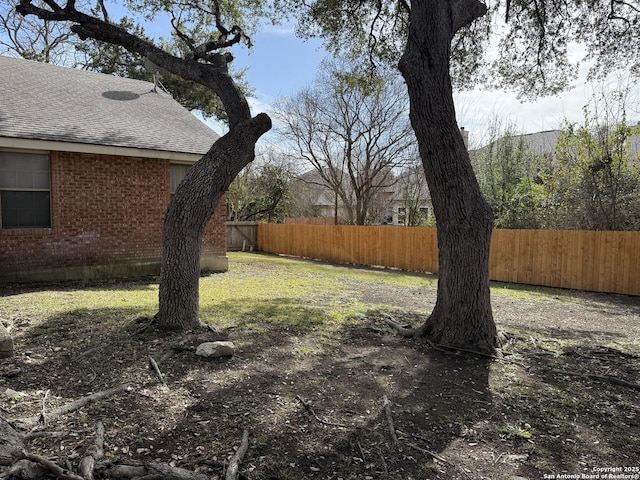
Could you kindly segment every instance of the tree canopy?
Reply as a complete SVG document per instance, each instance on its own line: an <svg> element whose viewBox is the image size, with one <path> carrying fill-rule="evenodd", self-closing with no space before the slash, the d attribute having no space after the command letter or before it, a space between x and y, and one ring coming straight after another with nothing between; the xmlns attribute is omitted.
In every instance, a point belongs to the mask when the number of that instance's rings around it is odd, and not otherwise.
<svg viewBox="0 0 640 480"><path fill-rule="evenodd" d="M636 0L497 0L486 4L488 11L474 22L459 29L450 43L451 75L455 86L468 89L480 83L517 91L524 98L534 98L540 95L557 93L568 87L577 74L579 61L587 61L591 64L590 75L594 77L622 68L629 69L635 76L640 76L640 5ZM378 66L396 66L405 46L409 22L410 2L403 0L388 2L365 0L357 2L346 0L317 0L306 2L296 2L292 0L278 0L278 4L298 12L298 34L303 37L322 37L332 51L367 59ZM582 45L584 52L571 47L575 44Z"/></svg>

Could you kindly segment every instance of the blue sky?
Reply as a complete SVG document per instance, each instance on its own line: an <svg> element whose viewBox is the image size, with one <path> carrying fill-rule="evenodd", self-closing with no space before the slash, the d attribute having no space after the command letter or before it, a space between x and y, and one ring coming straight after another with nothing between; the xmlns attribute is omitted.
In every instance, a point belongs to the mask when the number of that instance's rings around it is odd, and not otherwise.
<svg viewBox="0 0 640 480"><path fill-rule="evenodd" d="M313 82L320 63L326 55L320 40L314 39L305 41L296 37L292 24L279 25L263 25L252 38L254 46L251 50L239 45L235 46L232 51L235 57L233 65L235 69L246 69L246 77L254 92L250 102L254 114L264 111L268 113L273 111L272 104L277 97L293 95ZM486 143L485 126L492 117L498 117L504 124L509 123L524 134L560 128L566 120L580 123L583 119L583 106L587 104L592 94L592 86L586 82L587 65L583 64L580 75L573 88L557 96L542 98L534 102L520 102L514 93L496 90L475 90L471 92L459 92L454 95L459 125L469 131L472 146L477 147ZM144 26L149 34L168 36L169 24L159 17L154 23ZM637 101L635 110L629 112L629 120L634 123L640 120L640 88L636 87L634 97ZM112 16L117 17L125 14L122 8L115 5L121 0L111 0ZM584 53L583 49L573 46L576 61ZM225 127L214 122L207 122L221 134ZM276 136L269 133L266 142L277 142Z"/></svg>
<svg viewBox="0 0 640 480"><path fill-rule="evenodd" d="M320 63L326 55L320 40L314 39L305 41L295 36L292 25L274 26L264 25L253 38L254 47L250 50L237 44L233 49L235 69L246 69L246 78L255 92L250 100L253 114L265 111L271 114L273 101L278 97L293 95L313 82ZM472 146L481 146L486 139L484 129L490 119L496 115L503 123L511 122L520 132L527 133L560 128L564 121L578 122L582 120L582 109L591 95L591 87L585 83L586 66L582 68L581 78L575 83L575 87L559 96L543 98L533 103L521 103L513 93L491 90L455 93L458 124L470 132ZM144 25L148 34L168 36L169 25L165 18L158 18L153 23ZM121 0L110 0L109 9L114 19L126 14L123 8L116 4ZM629 120L635 123L640 119L639 107L629 113ZM221 133L225 129L218 124L209 122L212 127ZM640 99L640 89L636 88L636 100ZM266 141L277 141L272 133Z"/></svg>
<svg viewBox="0 0 640 480"><path fill-rule="evenodd" d="M290 96L312 83L319 65L326 55L320 40L312 39L305 41L294 36L292 28L274 26L263 28L263 31L252 38L254 47L250 50L238 46L234 51L235 60L233 64L236 69L247 68L246 77L250 84L255 90L255 96L258 100L268 102L279 96Z"/></svg>
<svg viewBox="0 0 640 480"><path fill-rule="evenodd" d="M271 112L273 100L280 96L289 96L312 83L320 63L326 55L320 40L303 41L295 36L292 28L267 26L254 39L254 47L249 53L246 48L238 47L234 50L236 68L247 68L246 78L255 91L251 103L254 114L262 111ZM498 116L504 123L511 122L521 133L529 133L560 128L566 119L571 122L581 122L583 118L583 106L587 104L592 93L592 86L586 82L587 65L584 65L574 87L560 95L542 98L534 102L520 102L514 93L497 90L477 90L457 93L453 96L456 102L458 123L470 132L472 143L482 144L486 137L485 126L492 116ZM640 120L640 112L630 112L630 121Z"/></svg>

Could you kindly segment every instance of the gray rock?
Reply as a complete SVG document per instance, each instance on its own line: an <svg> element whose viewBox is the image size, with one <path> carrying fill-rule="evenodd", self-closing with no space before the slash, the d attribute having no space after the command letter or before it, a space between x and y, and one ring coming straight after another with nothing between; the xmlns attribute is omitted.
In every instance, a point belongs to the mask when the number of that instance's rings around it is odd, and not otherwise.
<svg viewBox="0 0 640 480"><path fill-rule="evenodd" d="M228 357L233 356L235 351L235 347L233 343L228 341L217 341L215 342L209 342L203 343L198 346L195 354L206 358L211 358Z"/></svg>

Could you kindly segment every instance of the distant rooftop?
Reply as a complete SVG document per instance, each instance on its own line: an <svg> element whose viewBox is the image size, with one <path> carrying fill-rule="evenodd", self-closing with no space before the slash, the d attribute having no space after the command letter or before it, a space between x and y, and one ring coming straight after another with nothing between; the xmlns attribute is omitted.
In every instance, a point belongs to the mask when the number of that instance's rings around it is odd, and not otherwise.
<svg viewBox="0 0 640 480"><path fill-rule="evenodd" d="M531 151L541 154L552 153L554 152L556 145L562 133L562 130L547 130L549 131L544 131L526 134L516 135L512 138L521 139L528 146ZM631 158L636 158L640 153L640 134L634 134L630 140L630 150L629 154ZM475 151L482 151L486 146L483 147ZM629 124L635 127L637 125ZM640 126L640 122L638 122L638 126Z"/></svg>
<svg viewBox="0 0 640 480"><path fill-rule="evenodd" d="M26 139L151 150L189 154L205 154L219 136L166 93L160 91L154 92L152 83L14 58L0 55L0 138Z"/></svg>

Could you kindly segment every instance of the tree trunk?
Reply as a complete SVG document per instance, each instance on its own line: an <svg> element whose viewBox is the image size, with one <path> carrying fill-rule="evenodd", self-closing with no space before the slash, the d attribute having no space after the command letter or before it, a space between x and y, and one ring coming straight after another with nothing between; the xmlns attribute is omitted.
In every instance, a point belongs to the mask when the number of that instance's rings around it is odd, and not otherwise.
<svg viewBox="0 0 640 480"><path fill-rule="evenodd" d="M64 8L53 0L35 3L31 0L21 0L15 11L23 15L33 14L43 20L72 22L71 30L83 40L87 38L122 46L130 52L138 54L174 74L209 88L218 96L224 107L231 130L213 145L207 154L191 168L176 192L166 214L163 232L163 255L160 280L159 310L155 318L160 327L179 330L199 326L198 313L198 292L201 244L205 227L217 204L235 177L254 157L254 147L259 137L271 128L271 120L265 113L252 118L247 100L229 73L228 64L234 59L230 53L218 51L223 47L216 41L193 46L191 54L185 58L179 58L119 26L76 10L74 1L68 1ZM230 32L218 24L219 33L226 38ZM229 45L237 43L241 37L235 34Z"/></svg>
<svg viewBox="0 0 640 480"><path fill-rule="evenodd" d="M411 4L409 35L405 51L400 61L399 67L407 84L410 100L410 119L416 135L437 222L439 254L439 278L436 304L432 313L418 332L437 344L492 353L497 345L497 333L491 310L488 265L490 241L493 223L490 207L482 196L456 120L449 69L450 47L453 36L458 29L484 14L487 8L476 0L413 0Z"/></svg>
<svg viewBox="0 0 640 480"><path fill-rule="evenodd" d="M213 144L208 153L191 168L177 189L173 199L168 208L164 223L163 236L163 257L160 279L159 302L159 310L155 318L159 326L166 329L179 330L195 328L201 324L198 317L199 295L200 256L204 230L215 208L237 174L254 159L254 147L259 137L271 128L271 121L266 114L260 114L254 118L232 127L229 132Z"/></svg>

